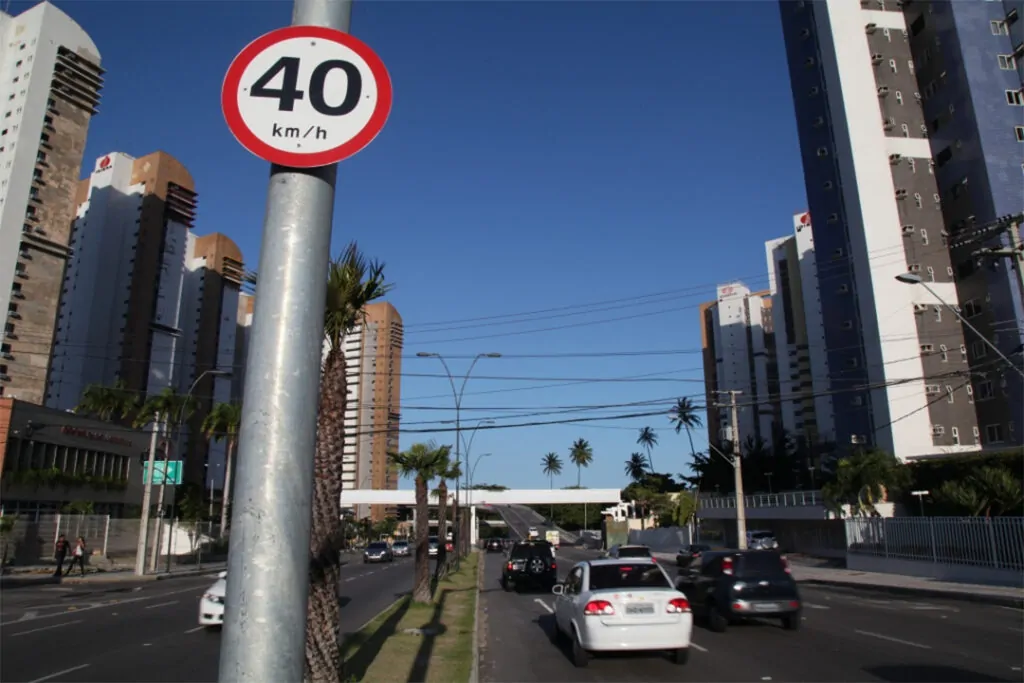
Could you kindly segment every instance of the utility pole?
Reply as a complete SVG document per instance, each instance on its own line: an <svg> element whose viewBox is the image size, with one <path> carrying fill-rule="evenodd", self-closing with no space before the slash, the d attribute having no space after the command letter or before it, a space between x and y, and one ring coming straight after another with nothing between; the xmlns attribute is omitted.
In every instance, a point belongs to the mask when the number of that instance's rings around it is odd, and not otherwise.
<svg viewBox="0 0 1024 683"><path fill-rule="evenodd" d="M222 683L300 683L304 675L307 610L309 589L311 513L325 302L337 173L337 164L304 169L275 165L271 167L258 272L260 276L248 354L238 459L236 504L232 508L225 618L218 680ZM291 24L326 27L349 32L352 0L295 0Z"/></svg>
<svg viewBox="0 0 1024 683"><path fill-rule="evenodd" d="M147 461L147 466L144 470L145 477L140 519L140 525L135 566L135 575L140 576L145 575L146 563L146 555L150 516L150 509L152 497L152 484L155 466L157 445L160 428L160 420L154 420L152 424L151 441Z"/></svg>
<svg viewBox="0 0 1024 683"><path fill-rule="evenodd" d="M737 390L721 391L718 393L728 394L730 398L730 403L733 451L731 461L733 467L736 503L737 543L739 549L743 550L747 549L746 534L745 499L742 476L742 464L737 397L743 393Z"/></svg>

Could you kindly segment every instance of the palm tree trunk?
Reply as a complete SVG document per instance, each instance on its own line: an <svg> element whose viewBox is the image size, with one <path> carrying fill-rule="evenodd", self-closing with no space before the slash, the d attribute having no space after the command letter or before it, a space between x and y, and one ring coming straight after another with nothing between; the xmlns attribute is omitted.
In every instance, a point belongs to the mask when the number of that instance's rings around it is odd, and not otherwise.
<svg viewBox="0 0 1024 683"><path fill-rule="evenodd" d="M413 591L413 600L418 603L430 604L431 600L429 565L429 517L428 488L426 479L421 476L417 476L415 482L416 528L415 567L415 575Z"/></svg>
<svg viewBox="0 0 1024 683"><path fill-rule="evenodd" d="M340 503L342 454L344 439L344 415L347 390L343 355L337 350L332 350L327 357L322 375L314 470L312 520L310 554L310 584L306 636L306 680L315 683L337 683L341 678L339 631L340 627L340 606L337 592L340 580L340 552L342 548Z"/></svg>
<svg viewBox="0 0 1024 683"><path fill-rule="evenodd" d="M438 487L438 531L439 535L438 556L437 562L435 568L435 576L441 577L443 567L447 562L447 509L447 498L448 490L446 481L442 479Z"/></svg>
<svg viewBox="0 0 1024 683"><path fill-rule="evenodd" d="M552 524L554 524L553 511L553 502L549 507L549 518ZM549 489L553 491L553 473L549 475Z"/></svg>
<svg viewBox="0 0 1024 683"><path fill-rule="evenodd" d="M222 537L227 533L230 520L230 516L229 512L231 497L231 474L233 463L234 452L236 445L236 439L232 437L228 440L227 447L222 493L222 505L220 523L220 536Z"/></svg>
<svg viewBox="0 0 1024 683"><path fill-rule="evenodd" d="M577 489L580 488L581 484L581 466L577 466L578 471L577 480Z"/></svg>

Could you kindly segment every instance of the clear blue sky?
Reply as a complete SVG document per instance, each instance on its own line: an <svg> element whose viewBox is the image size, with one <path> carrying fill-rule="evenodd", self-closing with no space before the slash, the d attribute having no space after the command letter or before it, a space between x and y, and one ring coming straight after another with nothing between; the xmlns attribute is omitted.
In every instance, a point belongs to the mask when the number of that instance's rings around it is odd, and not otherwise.
<svg viewBox="0 0 1024 683"><path fill-rule="evenodd" d="M336 252L354 238L368 255L384 260L396 288L391 298L407 325L405 352L436 351L458 357L497 350L509 357L479 363L464 400L464 421L501 416L499 424L668 409L675 395L702 395L697 305L714 297L714 284L740 277L753 288L767 286L763 241L791 231L791 215L805 204L792 104L775 2L356 2L351 31L380 53L391 74L396 94L391 119L375 142L340 168L333 241ZM59 2L97 41L107 74L100 114L93 121L84 163L114 149L138 156L161 149L181 160L195 176L201 201L197 233L220 231L236 240L253 269L258 260L268 165L248 154L229 134L218 107L221 79L234 54L254 37L290 22L290 2ZM495 454L481 462L476 479L516 487L547 487L538 464L546 451L567 455L572 440L584 437L594 446L594 464L582 474L586 487L620 487L638 428L648 423L661 432L653 463L658 471L685 472L688 446L670 430L667 415L647 418L478 432L472 452ZM440 376L403 378L403 429L424 429L451 417L452 398L437 360L404 360L405 373ZM671 355L515 359L518 354L563 354L675 350ZM535 415L564 406L619 404L665 398L658 405ZM618 378L655 375L656 381L595 382L556 386L557 378ZM435 323L564 307L532 317L439 325ZM668 291L674 294L600 306L583 305ZM575 484L575 471L568 466L556 485ZM405 433L402 448L431 435ZM452 370L462 373L470 361L452 359ZM488 379L484 376L541 378L537 381ZM31 5L15 2L9 9L15 14Z"/></svg>

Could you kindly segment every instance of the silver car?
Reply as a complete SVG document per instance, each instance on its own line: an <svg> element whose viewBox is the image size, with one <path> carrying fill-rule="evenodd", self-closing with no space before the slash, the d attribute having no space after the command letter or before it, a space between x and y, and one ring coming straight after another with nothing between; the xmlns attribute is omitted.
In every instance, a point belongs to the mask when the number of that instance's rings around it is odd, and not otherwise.
<svg viewBox="0 0 1024 683"><path fill-rule="evenodd" d="M393 562L394 558L391 548L386 542L373 542L368 545L363 555L363 563L378 562Z"/></svg>
<svg viewBox="0 0 1024 683"><path fill-rule="evenodd" d="M438 555L439 547L439 537L435 536L430 536L428 540L428 553L429 557L435 557Z"/></svg>
<svg viewBox="0 0 1024 683"><path fill-rule="evenodd" d="M397 541L392 544L391 549L395 557L408 557L410 554L410 547L408 541Z"/></svg>
<svg viewBox="0 0 1024 683"><path fill-rule="evenodd" d="M747 548L753 550L774 550L779 548L777 540L774 536L773 532L769 531L759 531L748 531L746 535L747 537Z"/></svg>

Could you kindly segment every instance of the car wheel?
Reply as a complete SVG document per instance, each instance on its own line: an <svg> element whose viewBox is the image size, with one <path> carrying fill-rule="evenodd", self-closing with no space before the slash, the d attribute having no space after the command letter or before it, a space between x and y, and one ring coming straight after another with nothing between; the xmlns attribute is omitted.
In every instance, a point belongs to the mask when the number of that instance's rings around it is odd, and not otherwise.
<svg viewBox="0 0 1024 683"><path fill-rule="evenodd" d="M583 648L578 637L573 638L572 651L572 660L575 667L580 668L586 668L590 659L590 653Z"/></svg>
<svg viewBox="0 0 1024 683"><path fill-rule="evenodd" d="M672 652L671 658L674 664L679 665L683 665L687 664L689 657L689 648L680 648Z"/></svg>
<svg viewBox="0 0 1024 683"><path fill-rule="evenodd" d="M512 585L510 581L505 577L503 577L501 583L502 587L505 592L511 591Z"/></svg>
<svg viewBox="0 0 1024 683"><path fill-rule="evenodd" d="M222 625L210 625L205 628L204 632L208 634L214 634L222 632Z"/></svg>
<svg viewBox="0 0 1024 683"><path fill-rule="evenodd" d="M799 630L801 623L801 617L799 613L785 616L782 619L783 629L792 631Z"/></svg>
<svg viewBox="0 0 1024 683"><path fill-rule="evenodd" d="M560 629L556 620L552 620L553 630L551 634L551 642L557 647L561 648L566 639L565 634Z"/></svg>
<svg viewBox="0 0 1024 683"><path fill-rule="evenodd" d="M708 608L707 619L708 617L708 626L710 630L717 633L721 633L726 631L729 622L716 605L712 604Z"/></svg>

